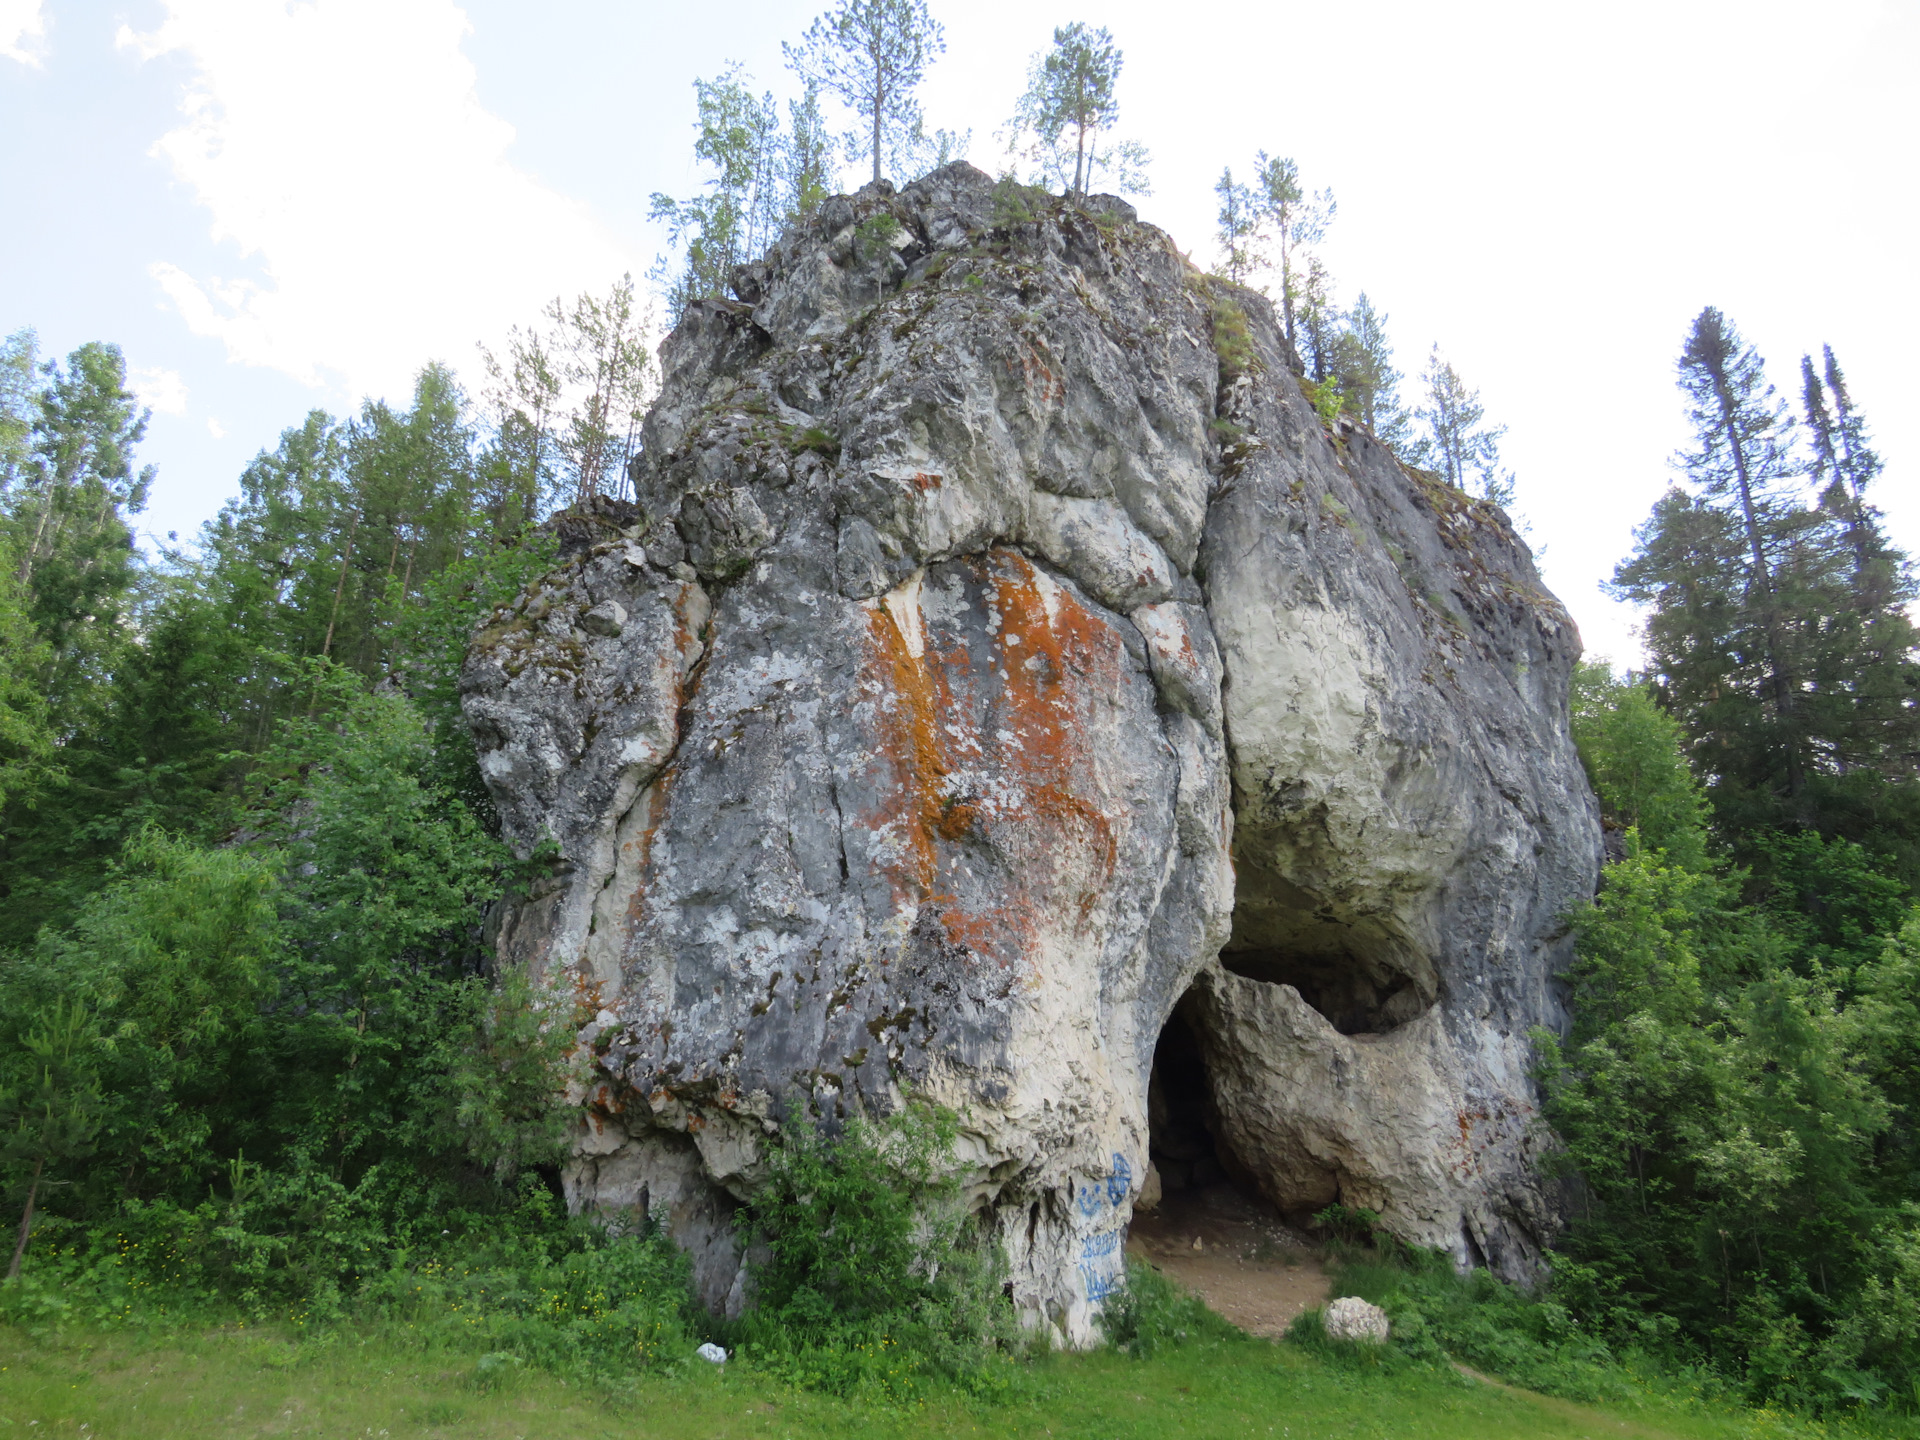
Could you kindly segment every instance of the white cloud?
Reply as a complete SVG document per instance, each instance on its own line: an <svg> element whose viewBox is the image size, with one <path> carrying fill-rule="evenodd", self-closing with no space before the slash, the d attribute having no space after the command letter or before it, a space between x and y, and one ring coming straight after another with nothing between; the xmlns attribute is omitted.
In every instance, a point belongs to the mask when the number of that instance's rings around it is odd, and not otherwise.
<svg viewBox="0 0 1920 1440"><path fill-rule="evenodd" d="M227 433L225 428L218 419L209 417L206 423L207 430L212 438L216 440L224 439Z"/></svg>
<svg viewBox="0 0 1920 1440"><path fill-rule="evenodd" d="M187 413L188 389L184 378L179 372L157 367L138 367L129 372L130 387L144 405L159 414L184 417Z"/></svg>
<svg viewBox="0 0 1920 1440"><path fill-rule="evenodd" d="M154 146L212 215L212 239L236 247L256 278L197 274L165 258L150 267L155 280L194 332L222 340L231 359L282 371L310 385L338 382L348 394L398 394L428 358L470 367L476 340L496 338L511 323L530 321L552 295L603 288L632 264L582 207L542 185L506 160L514 129L480 106L473 67L460 50L468 19L451 0L315 0L311 3L261 5L255 0L167 0L168 16L152 34L120 33L120 42L145 56L187 55L197 73L183 101L184 122Z"/></svg>
<svg viewBox="0 0 1920 1440"><path fill-rule="evenodd" d="M29 47L28 42L41 39L45 33L45 20L41 0L0 0L0 58L10 59L29 66L38 67L42 64L41 56L42 46Z"/></svg>

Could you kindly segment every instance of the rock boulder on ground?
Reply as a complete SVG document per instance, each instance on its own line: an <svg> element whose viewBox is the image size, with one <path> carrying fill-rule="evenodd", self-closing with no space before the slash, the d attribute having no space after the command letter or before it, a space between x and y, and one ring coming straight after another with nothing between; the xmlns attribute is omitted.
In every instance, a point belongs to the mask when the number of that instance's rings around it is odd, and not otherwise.
<svg viewBox="0 0 1920 1440"><path fill-rule="evenodd" d="M1383 1344L1389 1339L1390 1320L1382 1309L1358 1297L1343 1297L1330 1302L1322 1313L1322 1327L1328 1338L1337 1341L1371 1344Z"/></svg>

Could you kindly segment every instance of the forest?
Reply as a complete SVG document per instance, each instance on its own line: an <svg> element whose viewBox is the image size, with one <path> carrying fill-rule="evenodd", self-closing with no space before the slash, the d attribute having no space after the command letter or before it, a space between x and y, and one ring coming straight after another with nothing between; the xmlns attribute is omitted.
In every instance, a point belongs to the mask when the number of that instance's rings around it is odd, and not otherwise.
<svg viewBox="0 0 1920 1440"><path fill-rule="evenodd" d="M0 348L0 1179L14 1233L0 1315L23 1326L242 1316L319 1328L361 1315L461 1316L488 1354L563 1368L668 1365L696 1330L680 1260L658 1236L608 1236L567 1218L558 1195L574 1027L563 1003L489 963L488 914L549 862L506 847L459 711L458 674L474 627L553 561L556 513L624 486L657 366L648 295L630 281L550 308L483 361L476 393L445 363L424 364L409 401L306 416L237 476L237 493L190 539L143 548L134 527L158 477L140 458L146 419L113 343L45 357L26 328ZM1534 1037L1566 1224L1538 1294L1485 1288L1477 1317L1439 1300L1428 1262L1399 1256L1441 1345L1562 1387L1628 1359L1704 1376L1748 1404L1920 1411L1920 655L1913 572L1875 509L1883 466L1834 353L1804 356L1782 394L1730 317L1708 306L1676 340L1677 397L1691 436L1611 586L1645 614L1645 669L1580 668L1570 724L1605 815L1608 861L1598 895L1576 915L1569 1032ZM844 1393L948 1381L990 1393L1020 1348L984 1255L947 1204L938 1159L950 1118L913 1111L885 1151L859 1126L837 1145L793 1135L773 1189L747 1216L766 1249L762 1309L731 1336L794 1382ZM967 137L924 134L911 95L940 38L923 6L855 2L787 48L807 93L785 116L737 67L697 87L702 194L653 200L679 248L651 279L669 323L826 198L834 169L822 93L873 117L849 145L880 175L916 173L963 150ZM1435 481L1511 506L1515 488L1479 399L1436 349L1405 400L1385 324L1363 292L1343 306L1315 251L1338 209L1289 159L1265 153L1218 181L1217 277L1271 293L1314 405L1353 420ZM1113 136L1121 54L1104 30L1061 28L1003 137L1009 186L1043 185L1069 205L1104 184L1142 189L1150 156ZM1146 1282L1113 1325L1144 1350L1188 1314ZM846 27L870 11L903 14L890 60L859 71ZM836 1216L859 1216L847 1249L817 1244Z"/></svg>

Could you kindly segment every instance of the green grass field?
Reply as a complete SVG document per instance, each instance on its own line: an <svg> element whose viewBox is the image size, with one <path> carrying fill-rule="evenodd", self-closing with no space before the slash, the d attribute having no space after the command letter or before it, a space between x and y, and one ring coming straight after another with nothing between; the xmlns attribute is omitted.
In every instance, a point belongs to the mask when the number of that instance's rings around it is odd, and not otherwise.
<svg viewBox="0 0 1920 1440"><path fill-rule="evenodd" d="M736 1362L720 1370L696 1361L682 1373L616 1388L592 1387L369 1334L296 1342L269 1330L172 1331L157 1339L122 1333L35 1340L16 1330L0 1330L0 1436L84 1436L91 1440L238 1440L242 1437L473 1437L477 1440L610 1440L621 1437L697 1440L858 1440L862 1437L1102 1437L1203 1437L1308 1440L1360 1437L1479 1440L1617 1436L1617 1440L1867 1434L1852 1426L1830 1428L1761 1412L1717 1412L1681 1398L1651 1396L1639 1405L1602 1410L1431 1369L1330 1361L1298 1347L1245 1339L1190 1345L1139 1361L1111 1351L1034 1361L1021 1395L992 1405L944 1395L902 1410L853 1404L785 1387Z"/></svg>

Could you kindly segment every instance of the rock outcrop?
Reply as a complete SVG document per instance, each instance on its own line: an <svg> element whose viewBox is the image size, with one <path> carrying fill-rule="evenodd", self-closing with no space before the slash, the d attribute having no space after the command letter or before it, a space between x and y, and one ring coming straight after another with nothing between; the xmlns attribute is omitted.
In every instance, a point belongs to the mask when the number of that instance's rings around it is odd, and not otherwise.
<svg viewBox="0 0 1920 1440"><path fill-rule="evenodd" d="M1558 1021L1550 977L1564 955L1564 911L1593 887L1601 843L1596 811L1565 729L1575 632L1500 512L1402 467L1364 432L1316 414L1264 299L1200 274L1119 200L1047 201L957 164L896 193L883 184L832 201L733 281L738 298L693 304L669 340L630 503L602 501L564 516L560 565L477 635L462 684L484 772L512 840L558 847L554 878L500 919L501 956L579 985L598 1012L580 1036L595 1064L567 1193L579 1208L659 1218L692 1252L708 1303L737 1309L747 1291L728 1216L755 1189L782 1118L889 1112L909 1089L958 1111L970 1194L1004 1250L1024 1313L1079 1343L1118 1276L1123 1233L1170 1115L1189 1114L1222 1168L1290 1212L1364 1204L1405 1238L1524 1273L1552 1220L1534 1172L1527 1029ZM1205 1090L1173 1104L1154 1057L1177 1039Z"/></svg>

